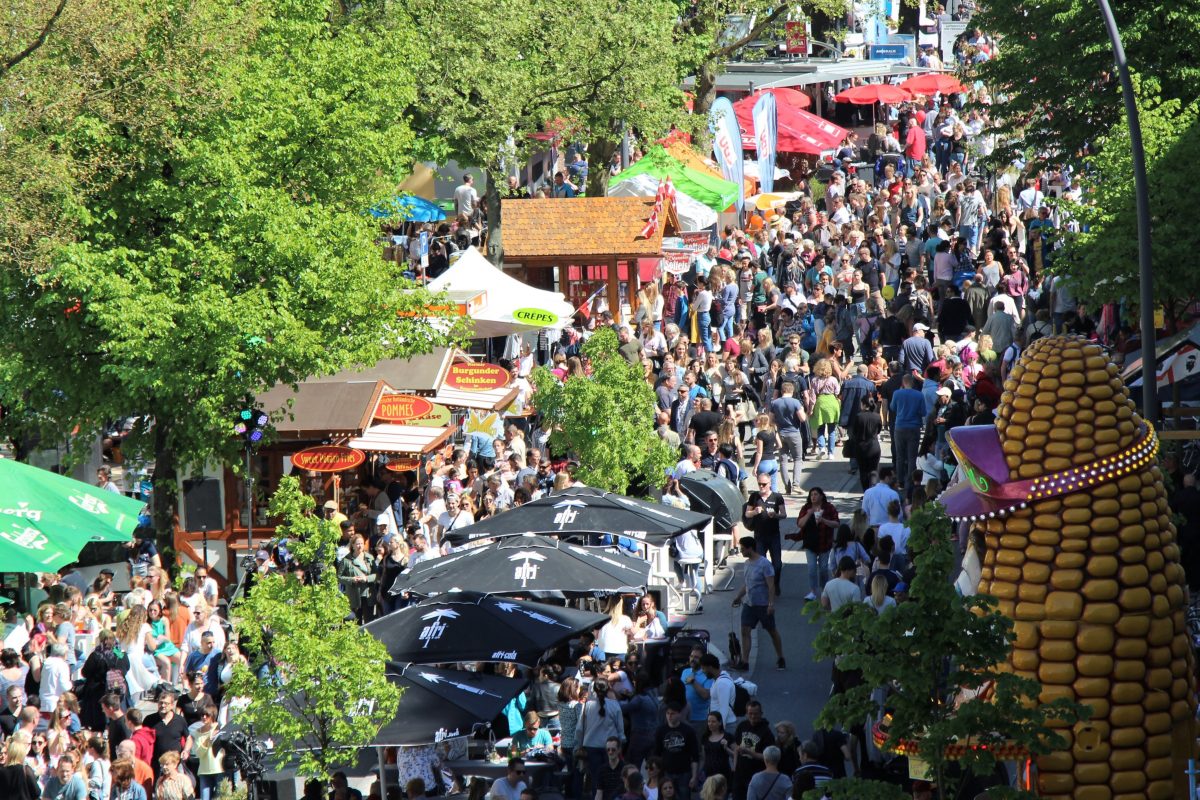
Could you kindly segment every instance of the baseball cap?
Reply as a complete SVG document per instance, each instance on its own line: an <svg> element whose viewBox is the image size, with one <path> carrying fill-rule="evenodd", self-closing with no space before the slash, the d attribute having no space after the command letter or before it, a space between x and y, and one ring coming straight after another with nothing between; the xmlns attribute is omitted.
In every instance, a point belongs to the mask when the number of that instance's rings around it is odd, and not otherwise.
<svg viewBox="0 0 1200 800"><path fill-rule="evenodd" d="M927 331L931 329L923 323L918 322L912 327L916 331Z"/></svg>
<svg viewBox="0 0 1200 800"><path fill-rule="evenodd" d="M270 553L265 549L259 549L256 554L256 559L261 561L270 559Z"/></svg>
<svg viewBox="0 0 1200 800"><path fill-rule="evenodd" d="M948 398L952 396L952 390L948 387L943 386L936 390L936 395L940 397L946 397Z"/></svg>
<svg viewBox="0 0 1200 800"><path fill-rule="evenodd" d="M323 503L323 508L336 511L337 509L337 504L332 500L328 500Z"/></svg>

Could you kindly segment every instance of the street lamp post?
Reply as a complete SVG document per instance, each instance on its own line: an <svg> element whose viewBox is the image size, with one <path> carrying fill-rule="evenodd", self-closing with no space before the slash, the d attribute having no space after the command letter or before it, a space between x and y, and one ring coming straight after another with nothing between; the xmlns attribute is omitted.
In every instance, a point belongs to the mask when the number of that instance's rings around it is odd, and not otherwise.
<svg viewBox="0 0 1200 800"><path fill-rule="evenodd" d="M1156 361L1152 271L1151 222L1145 156L1136 100L1121 37L1108 0L1097 0L1110 41L1120 80L1130 136L1138 228L1140 329L1142 345L1143 401L1142 405L1143 417L1152 424L1157 423L1159 415L1156 380Z"/></svg>

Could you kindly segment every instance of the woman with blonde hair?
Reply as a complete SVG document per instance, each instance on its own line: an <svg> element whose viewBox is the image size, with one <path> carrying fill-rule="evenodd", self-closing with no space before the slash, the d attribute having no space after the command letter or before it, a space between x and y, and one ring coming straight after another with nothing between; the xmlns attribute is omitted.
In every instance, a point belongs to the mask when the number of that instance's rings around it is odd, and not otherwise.
<svg viewBox="0 0 1200 800"><path fill-rule="evenodd" d="M195 793L190 779L179 771L180 761L180 754L175 751L166 751L159 758L160 773L155 790L155 800L194 800Z"/></svg>
<svg viewBox="0 0 1200 800"><path fill-rule="evenodd" d="M10 798L37 798L41 796L41 790L36 773L25 762L30 750L30 739L25 735L14 734L8 740L5 752L4 764L0 768L0 797Z"/></svg>
<svg viewBox="0 0 1200 800"><path fill-rule="evenodd" d="M600 628L597 637L597 645L605 654L608 659L617 656L624 658L628 652L630 637L634 630L633 621L624 613L623 597L617 596L610 599L607 610L609 621Z"/></svg>
<svg viewBox="0 0 1200 800"><path fill-rule="evenodd" d="M118 624L116 631L117 642L122 652L129 658L129 668L126 674L126 682L131 698L136 702L140 697L155 686L159 678L152 670L155 661L150 655L156 646L149 623L146 607L140 604L133 606Z"/></svg>
<svg viewBox="0 0 1200 800"><path fill-rule="evenodd" d="M708 777L702 786L700 796L702 800L725 800L728 796L728 782L725 776L720 774L716 774Z"/></svg>
<svg viewBox="0 0 1200 800"><path fill-rule="evenodd" d="M896 600L887 594L888 588L887 578L882 574L877 574L871 579L870 594L862 601L879 615L883 614L896 607Z"/></svg>
<svg viewBox="0 0 1200 800"><path fill-rule="evenodd" d="M834 374L833 366L828 359L822 359L813 364L811 386L816 396L816 402L810 417L810 424L817 433L817 459L832 458L836 444L836 431L841 413L839 395L841 386Z"/></svg>

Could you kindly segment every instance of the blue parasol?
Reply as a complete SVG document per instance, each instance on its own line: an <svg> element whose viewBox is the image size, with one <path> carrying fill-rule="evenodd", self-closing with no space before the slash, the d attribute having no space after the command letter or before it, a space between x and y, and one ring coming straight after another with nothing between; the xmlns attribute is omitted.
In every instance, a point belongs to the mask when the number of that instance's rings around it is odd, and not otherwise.
<svg viewBox="0 0 1200 800"><path fill-rule="evenodd" d="M405 221L414 222L430 222L444 220L446 216L444 211L432 202L423 198L411 195L398 195L370 209L370 214L377 218L397 217Z"/></svg>

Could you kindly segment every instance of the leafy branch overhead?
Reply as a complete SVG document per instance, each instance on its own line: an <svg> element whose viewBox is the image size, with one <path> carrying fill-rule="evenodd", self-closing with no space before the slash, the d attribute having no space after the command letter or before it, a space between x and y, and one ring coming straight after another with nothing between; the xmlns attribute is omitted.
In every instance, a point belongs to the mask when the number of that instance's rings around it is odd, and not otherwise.
<svg viewBox="0 0 1200 800"><path fill-rule="evenodd" d="M578 476L587 485L624 494L630 487L657 487L663 484L666 472L679 457L655 432L656 405L654 392L643 378L641 367L629 364L618 352L617 336L609 327L597 331L584 345L582 352L592 360L592 377L572 377L561 383L544 366L535 370L532 377L535 388L534 401L551 431L550 446L555 451L569 450L580 463Z"/></svg>
<svg viewBox="0 0 1200 800"><path fill-rule="evenodd" d="M396 716L400 692L386 677L387 648L352 621L348 602L337 584L332 558L338 544L339 530L313 515L314 501L302 493L298 479L285 476L269 507L272 515L281 518L292 554L300 564L326 562L318 580L306 583L290 572L259 577L250 593L231 610L246 648L263 656L263 664L236 667L229 691L251 702L235 716L238 726L252 725L257 735L274 740L276 753L297 753L302 775L325 778L336 769L354 762L358 749L371 743L380 728Z"/></svg>
<svg viewBox="0 0 1200 800"><path fill-rule="evenodd" d="M984 596L962 597L951 580L957 566L956 536L941 504L930 503L913 513L908 550L913 555L916 573L909 590L911 599L880 615L863 603L850 604L830 616L818 611L827 620L814 642L815 659L835 658L841 671L861 671L863 682L829 699L817 719L817 728L839 725L847 728L881 712L873 695L876 687L892 687L885 704L892 717L886 747L895 748L902 742L916 742L932 777L952 795L964 774L953 769L945 748L954 745L969 745L956 765L974 776L991 776L997 762L994 749L1009 743L1038 756L1063 748L1067 742L1055 732L1089 716L1090 709L1062 698L1040 703L1041 684L1015 675L1005 666L1013 641L1013 622L995 611L995 599Z"/></svg>

